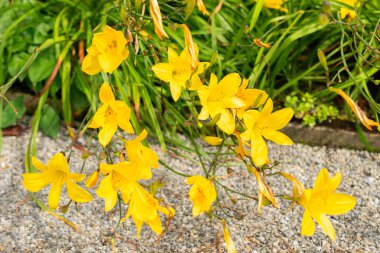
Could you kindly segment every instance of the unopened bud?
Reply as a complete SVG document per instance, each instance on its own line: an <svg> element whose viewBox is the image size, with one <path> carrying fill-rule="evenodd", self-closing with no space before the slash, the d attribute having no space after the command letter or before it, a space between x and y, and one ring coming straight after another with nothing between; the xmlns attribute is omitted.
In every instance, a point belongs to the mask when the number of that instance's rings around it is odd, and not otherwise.
<svg viewBox="0 0 380 253"><path fill-rule="evenodd" d="M327 15L324 13L320 13L319 17L318 18L319 24L323 26L324 26L328 25L330 20L329 19L328 15Z"/></svg>
<svg viewBox="0 0 380 253"><path fill-rule="evenodd" d="M322 3L322 9L323 13L327 14L331 14L331 4L330 6L329 2L325 1Z"/></svg>

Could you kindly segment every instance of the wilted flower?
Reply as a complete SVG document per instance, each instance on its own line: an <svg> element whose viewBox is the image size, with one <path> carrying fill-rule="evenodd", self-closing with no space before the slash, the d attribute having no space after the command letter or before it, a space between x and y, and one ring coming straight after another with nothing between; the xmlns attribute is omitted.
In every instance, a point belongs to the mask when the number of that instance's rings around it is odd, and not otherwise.
<svg viewBox="0 0 380 253"><path fill-rule="evenodd" d="M329 87L329 90L334 92L340 95L347 103L356 116L359 120L368 130L372 130L372 128L373 126L378 127L380 127L380 124L368 118L365 113L343 90L334 88L333 87Z"/></svg>
<svg viewBox="0 0 380 253"><path fill-rule="evenodd" d="M49 161L47 165L44 164L34 157L32 157L32 163L35 168L42 172L36 173L23 173L23 184L26 189L32 192L37 192L49 184L51 184L51 186L48 198L49 207L52 209L57 209L61 193L62 187L66 184L67 191L69 198L76 202L82 203L91 201L93 198L90 194L75 183L81 181L85 178L85 174L79 174L70 172L68 163L65 157L62 153L56 153Z"/></svg>
<svg viewBox="0 0 380 253"><path fill-rule="evenodd" d="M224 239L226 244L227 253L237 253L235 245L231 237L226 224L225 220L222 220L223 230Z"/></svg>
<svg viewBox="0 0 380 253"><path fill-rule="evenodd" d="M158 36L160 40L162 40L162 36L169 38L163 27L162 18L160 8L158 3L157 0L150 0L150 6L149 10L153 20L156 35Z"/></svg>

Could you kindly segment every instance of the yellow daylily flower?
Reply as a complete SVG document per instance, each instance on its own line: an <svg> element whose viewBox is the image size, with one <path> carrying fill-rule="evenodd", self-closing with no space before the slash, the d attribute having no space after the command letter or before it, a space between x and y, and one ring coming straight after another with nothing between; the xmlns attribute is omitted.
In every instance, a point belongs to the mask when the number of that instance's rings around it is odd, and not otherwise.
<svg viewBox="0 0 380 253"><path fill-rule="evenodd" d="M380 124L368 118L363 110L341 89L337 89L332 87L329 87L329 90L334 92L340 95L347 103L356 116L359 120L368 130L372 130L372 128L373 126L378 127L380 127Z"/></svg>
<svg viewBox="0 0 380 253"><path fill-rule="evenodd" d="M227 253L236 253L236 247L229 233L225 220L222 220L223 230L224 238L226 245Z"/></svg>
<svg viewBox="0 0 380 253"><path fill-rule="evenodd" d="M258 185L259 194L258 195L258 211L259 215L261 213L261 209L264 204L264 200L267 199L273 204L273 206L277 208L278 207L277 200L276 200L272 191L270 187L264 182L259 173L255 168L251 167L250 169L256 178Z"/></svg>
<svg viewBox="0 0 380 253"><path fill-rule="evenodd" d="M232 134L235 130L235 119L232 113L229 109L234 109L243 107L247 104L240 98L235 95L238 91L241 83L241 79L238 73L231 73L226 76L218 83L217 76L211 73L211 77L209 86L203 86L197 90L200 101L203 107L198 117L199 120L206 120L210 115L212 119L213 118L220 114L220 118L216 124L220 129L228 134Z"/></svg>
<svg viewBox="0 0 380 253"><path fill-rule="evenodd" d="M329 236L331 240L335 240L336 236L334 228L332 224L326 215L336 215L343 214L351 210L356 204L356 199L352 196L346 194L334 192L339 186L341 179L341 173L337 173L330 179L327 169L323 168L319 173L315 182L313 189L306 189L300 199L298 203L303 206L305 210L302 221L301 230L301 235L311 236L315 233L315 226L313 219L319 224L325 234Z"/></svg>
<svg viewBox="0 0 380 253"><path fill-rule="evenodd" d="M286 1L282 0L264 0L264 7L268 8L275 9L285 12L289 12L288 11L287 9L282 7L281 5L285 2L287 1L285 0Z"/></svg>
<svg viewBox="0 0 380 253"><path fill-rule="evenodd" d="M268 97L268 95L265 91L257 89L249 89L247 88L249 80L247 79L243 79L243 81L239 88L238 93L237 91L236 96L244 101L245 105L245 106L236 109L236 114L239 119L242 119L243 113L248 109L254 107L252 108L257 108L264 104Z"/></svg>
<svg viewBox="0 0 380 253"><path fill-rule="evenodd" d="M195 71L192 66L193 61L191 61L189 55L187 47L181 52L180 57L172 48L168 47L168 63L159 63L153 66L152 69L156 76L163 81L170 83L170 88L171 94L174 100L177 101L181 95L182 89L187 87L191 90L194 90L202 86L202 83L199 77L199 74L203 73L208 67L211 64L207 62L201 62L197 65ZM196 59L198 55L198 48L195 43L196 49ZM189 82L189 85L186 84Z"/></svg>
<svg viewBox="0 0 380 253"><path fill-rule="evenodd" d="M190 199L193 203L192 213L194 217L199 216L202 212L206 212L210 210L212 203L216 200L217 194L213 182L199 175L195 175L186 179L187 184L192 184L190 189L189 194Z"/></svg>
<svg viewBox="0 0 380 253"><path fill-rule="evenodd" d="M79 174L70 172L69 166L65 156L61 153L56 153L49 161L47 165L44 164L33 156L32 161L33 166L41 172L37 173L23 173L23 185L28 191L37 192L49 184L51 184L51 187L48 198L48 204L51 209L57 209L58 206L62 188L66 183L68 197L77 203L90 202L93 198L90 194L75 183L81 181L85 178L85 174Z"/></svg>
<svg viewBox="0 0 380 253"><path fill-rule="evenodd" d="M152 17L156 35L158 36L161 41L162 39L163 36L167 38L169 38L163 27L162 18L160 8L158 3L157 0L150 0L150 8L149 8L151 16Z"/></svg>
<svg viewBox="0 0 380 253"><path fill-rule="evenodd" d="M88 128L102 128L99 133L98 136L99 141L103 147L107 146L110 141L115 133L118 127L119 127L128 133L134 133L134 129L129 121L130 119L131 110L124 101L116 100L111 88L108 83L103 83L100 89L99 93L99 97L102 103L95 114Z"/></svg>
<svg viewBox="0 0 380 253"><path fill-rule="evenodd" d="M112 73L128 56L129 52L127 46L127 41L121 31L117 31L110 27L106 25L104 29L101 33L95 33L92 41L92 45L87 50L87 54L82 63L82 71L90 75L94 75L102 71L109 73Z"/></svg>
<svg viewBox="0 0 380 253"><path fill-rule="evenodd" d="M341 9L340 7L340 13L341 19L343 19L347 17L347 15L349 19L354 19L356 16L355 10L353 10L342 7ZM355 7L356 2L358 7L360 5L359 1L355 0L339 0L339 2L341 2L350 6Z"/></svg>
<svg viewBox="0 0 380 253"><path fill-rule="evenodd" d="M160 206L157 200L139 184L136 184L134 187L129 204L128 211L123 221L131 217L134 221L136 225L137 229L137 238L140 238L140 233L143 223L147 223L153 231L157 234L162 234L162 226L158 211L170 217L174 217L175 211L173 208L168 208Z"/></svg>
<svg viewBox="0 0 380 253"><path fill-rule="evenodd" d="M253 160L256 165L261 166L268 162L268 149L266 143L263 138L264 137L269 140L281 145L290 145L294 143L288 136L278 131L280 129L289 123L294 114L293 110L290 108L285 108L272 113L273 107L273 102L269 98L261 112L254 110L249 110L244 113L243 116L244 123L246 127L246 131L241 134L242 140L251 141L251 155Z"/></svg>
<svg viewBox="0 0 380 253"><path fill-rule="evenodd" d="M152 176L151 168L159 168L159 163L158 165L159 158L157 154L151 149L145 146L141 143L147 136L148 132L144 129L134 140L127 141L129 140L122 139L125 144L126 151L129 161L137 163L137 168L140 170L142 179L150 179Z"/></svg>
<svg viewBox="0 0 380 253"><path fill-rule="evenodd" d="M106 164L104 163L100 164L100 170L103 175L106 175L102 180L96 192L97 195L105 200L105 211L107 212L113 209L116 204L117 200L117 194L119 190L123 200L126 205L129 202L131 194L137 183L137 181L141 179L141 175L135 164L131 162L122 162L115 164Z"/></svg>

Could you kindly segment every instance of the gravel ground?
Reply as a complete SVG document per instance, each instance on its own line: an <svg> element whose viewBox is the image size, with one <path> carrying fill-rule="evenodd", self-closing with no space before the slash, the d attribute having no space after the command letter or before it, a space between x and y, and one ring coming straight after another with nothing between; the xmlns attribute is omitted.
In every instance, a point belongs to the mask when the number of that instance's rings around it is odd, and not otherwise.
<svg viewBox="0 0 380 253"><path fill-rule="evenodd" d="M331 242L318 227L315 234L310 238L300 236L300 227L303 210L299 207L288 210L289 203L280 201L280 208L264 207L261 216L258 215L256 202L237 198L238 202L234 204L222 195L222 203L228 209L244 213L245 217L240 221L229 222L230 232L239 252L380 252L380 235L379 231L380 219L380 154L342 149L332 149L324 147L312 147L298 144L289 147L270 144L270 158L280 161L280 168L297 176L307 187L311 187L319 170L323 167L329 168L330 173L342 172L343 178L339 190L354 195L357 199L357 206L347 214L333 217L332 222L337 232L337 241ZM27 192L22 186L23 162L26 144L29 136L26 134L19 137L3 137L3 151L0 157L0 252L108 252L112 251L109 239L118 220L119 214L116 208L108 214L104 213L103 201L99 198L88 204L80 204L77 211L72 205L65 217L77 225L80 231L75 231L63 222L40 210L36 204L28 198ZM155 170L154 178L161 178L166 184L160 193L176 210L175 217L161 241L157 244L157 236L144 225L140 241L135 238L136 228L130 220L125 223L125 229L118 230L115 241L118 252L224 252L223 239L218 243L218 232L223 236L220 222L212 223L204 214L195 219L191 215L191 204L187 197L188 187L185 183L184 179L163 168ZM247 194L256 195L256 182L242 168L231 163L225 165L232 168L234 173L224 184ZM69 144L68 138L61 135L56 141L40 135L37 140L38 148L38 157L45 162L54 154ZM200 174L200 166L188 153L186 159L171 152L159 155L172 167L189 174ZM70 163L72 170L78 171L81 165L80 152L75 150ZM290 190L290 186L285 180L272 180L271 186L276 194L285 186ZM46 204L48 187L36 195ZM95 162L88 162L85 167L87 174L95 168ZM61 204L68 203L61 200Z"/></svg>

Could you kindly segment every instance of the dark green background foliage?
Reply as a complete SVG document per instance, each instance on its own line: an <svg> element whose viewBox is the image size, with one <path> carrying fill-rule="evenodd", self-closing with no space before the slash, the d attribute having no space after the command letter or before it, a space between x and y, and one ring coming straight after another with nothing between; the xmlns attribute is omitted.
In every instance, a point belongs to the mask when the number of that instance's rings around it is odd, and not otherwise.
<svg viewBox="0 0 380 253"><path fill-rule="evenodd" d="M154 132L164 147L163 134L187 130L182 126L195 123L190 117L189 105L197 100L185 92L183 99L176 103L172 101L168 85L162 83L153 75L150 67L156 63L167 60L166 53L169 45L179 52L184 48L183 31L174 24L187 23L200 50L199 58L203 61L213 61L213 66L202 76L206 82L213 71L219 78L231 72L238 72L245 78L250 78L250 86L266 90L279 106L283 106L287 96L299 97L310 96L322 107L322 121L328 118L326 110L335 104L340 110L340 117L353 117L342 100L327 90L328 85L344 89L372 117L378 121L380 110L379 67L380 1L365 1L357 8L358 18L349 22L340 19L338 11L343 5L337 1L327 1L328 5L316 0L310 1L289 0L283 6L289 9L287 13L276 10L263 8L255 0L225 0L220 10L213 15L205 16L195 8L189 18L185 19L185 6L181 0L165 0L159 1L164 20L165 29L171 38L160 42L155 33L149 13L149 3L142 14L142 6L136 7L133 1L58 0L54 1L16 1L12 4L4 0L0 5L0 85L4 84L17 75L17 80L12 88L35 95L41 92L58 61L62 60L58 73L48 89L48 105L41 107L45 118L41 119L40 126L49 136L56 137L58 126L58 112L68 126L74 123L72 117L83 118L88 108L95 112L98 88L103 81L100 75L93 77L85 75L80 69L80 41L84 42L86 48L90 46L93 33L101 31L100 27L106 24L125 32L126 38L132 38L133 42L129 44L130 56L109 79L119 89L120 97L134 109L133 124L135 128L145 127ZM253 42L254 37L272 45L269 49L256 46ZM220 1L205 1L208 10L211 15ZM26 63L29 67L27 71L18 73ZM141 30L148 32L148 38L142 35ZM45 122L55 122L50 127ZM4 113L10 110L5 106ZM34 55L32 64L28 63Z"/></svg>

